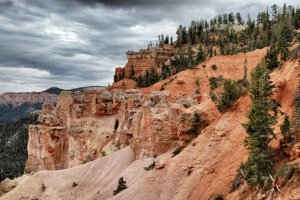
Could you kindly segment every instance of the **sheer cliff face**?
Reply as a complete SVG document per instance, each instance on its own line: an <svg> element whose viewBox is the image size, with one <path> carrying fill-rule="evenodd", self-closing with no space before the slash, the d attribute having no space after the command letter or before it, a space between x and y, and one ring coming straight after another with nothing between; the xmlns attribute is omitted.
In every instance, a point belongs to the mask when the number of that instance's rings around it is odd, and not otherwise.
<svg viewBox="0 0 300 200"><path fill-rule="evenodd" d="M157 92L147 95L142 94L137 90L129 90L125 91L117 90L111 92L103 89L104 90L88 90L81 92L69 93L71 92L63 92L59 97L56 108L46 103L38 120L41 124L30 127L29 131L28 154L28 160L26 166L26 172L37 171L44 169L61 169L70 167L84 163L93 160L106 154L129 145L137 158L148 157L161 154L172 148L187 139L184 134L185 130L190 127L192 115L196 111L202 113L203 119L208 123L219 115L211 101L207 99L208 104L200 104L205 106L200 106L197 97L177 97L167 92ZM115 131L115 123L118 118L119 124Z"/></svg>
<svg viewBox="0 0 300 200"><path fill-rule="evenodd" d="M28 158L25 172L38 171L42 169L61 169L84 163L93 160L105 153L100 153L106 145L113 139L114 125L118 108L121 103L109 91L87 90L86 91L73 93L69 92L64 92L60 95L56 108L49 104L44 104L43 110L38 119L40 124L30 126L29 131L28 154Z"/></svg>

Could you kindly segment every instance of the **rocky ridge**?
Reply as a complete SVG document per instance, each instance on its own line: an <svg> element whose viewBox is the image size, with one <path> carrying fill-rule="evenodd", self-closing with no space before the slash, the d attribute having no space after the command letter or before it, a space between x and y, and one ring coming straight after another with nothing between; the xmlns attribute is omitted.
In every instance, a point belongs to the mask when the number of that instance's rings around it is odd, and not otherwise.
<svg viewBox="0 0 300 200"><path fill-rule="evenodd" d="M57 95L43 92L31 92L33 93L27 92L29 93L5 93L0 95L0 103L8 104L12 104L13 106L17 106L26 103L34 104L39 103L55 103L57 100Z"/></svg>

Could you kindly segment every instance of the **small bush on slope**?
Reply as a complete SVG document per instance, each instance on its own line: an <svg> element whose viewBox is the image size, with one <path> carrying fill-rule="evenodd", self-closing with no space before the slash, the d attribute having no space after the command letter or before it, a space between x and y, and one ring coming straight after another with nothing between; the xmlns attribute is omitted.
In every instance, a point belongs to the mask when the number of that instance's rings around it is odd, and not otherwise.
<svg viewBox="0 0 300 200"><path fill-rule="evenodd" d="M117 189L113 191L113 195L116 195L129 187L126 186L126 182L123 177L120 177L118 183Z"/></svg>

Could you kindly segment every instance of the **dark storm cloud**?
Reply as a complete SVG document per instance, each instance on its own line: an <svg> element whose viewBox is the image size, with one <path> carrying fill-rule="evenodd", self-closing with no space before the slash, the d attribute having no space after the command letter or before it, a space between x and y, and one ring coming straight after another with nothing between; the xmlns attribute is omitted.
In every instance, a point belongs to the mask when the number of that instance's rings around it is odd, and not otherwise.
<svg viewBox="0 0 300 200"><path fill-rule="evenodd" d="M250 0L242 2L238 0L150 0L57 0L53 1L39 0L0 0L0 92L13 91L23 91L42 90L52 86L56 86L64 88L71 88L90 85L105 85L112 80L115 66L125 66L126 62L125 50L137 50L145 47L149 41L156 39L158 34L162 33L175 35L176 29L179 24L189 25L190 21L194 19L211 18L224 12L236 11L247 12L254 16L259 10L265 9L267 5L271 5L276 2L269 0L264 1L256 0ZM288 3L296 4L297 0L293 0ZM276 4L281 4L284 2L279 0Z"/></svg>
<svg viewBox="0 0 300 200"><path fill-rule="evenodd" d="M118 7L122 7L141 6L153 6L170 4L179 3L183 3L183 1L181 0L64 0L62 1L69 2L75 2L80 3L86 5L91 5L102 4L108 6ZM190 2L192 0L185 0L186 3Z"/></svg>
<svg viewBox="0 0 300 200"><path fill-rule="evenodd" d="M5 1L0 1L0 8L3 8L8 7L13 5L13 2L9 0L3 0Z"/></svg>

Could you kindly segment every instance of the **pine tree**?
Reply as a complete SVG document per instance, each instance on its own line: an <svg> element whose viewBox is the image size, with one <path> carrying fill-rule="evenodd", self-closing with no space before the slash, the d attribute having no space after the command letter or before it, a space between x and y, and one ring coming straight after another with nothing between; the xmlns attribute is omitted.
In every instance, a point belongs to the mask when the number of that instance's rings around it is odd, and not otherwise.
<svg viewBox="0 0 300 200"><path fill-rule="evenodd" d="M293 38L291 25L289 24L288 20L285 20L285 19L281 21L279 25L278 45L278 48L281 53L282 59L282 60L286 60L288 56L288 50L289 42L291 42L292 38Z"/></svg>
<svg viewBox="0 0 300 200"><path fill-rule="evenodd" d="M114 82L118 82L118 75L116 73L114 76Z"/></svg>
<svg viewBox="0 0 300 200"><path fill-rule="evenodd" d="M236 18L238 25L243 25L243 20L239 11L237 14L236 12Z"/></svg>
<svg viewBox="0 0 300 200"><path fill-rule="evenodd" d="M169 44L169 35L167 35L164 41L164 44Z"/></svg>
<svg viewBox="0 0 300 200"><path fill-rule="evenodd" d="M143 83L144 83L142 75L140 74L137 81L137 86L139 87L143 87Z"/></svg>
<svg viewBox="0 0 300 200"><path fill-rule="evenodd" d="M292 137L291 127L291 123L290 123L288 115L285 115L284 121L282 125L280 127L281 132L284 137L283 139L283 143L287 144L288 143L292 142L293 138Z"/></svg>
<svg viewBox="0 0 300 200"><path fill-rule="evenodd" d="M200 46L199 46L197 55L196 59L197 63L199 63L203 62L206 58L205 52L203 48Z"/></svg>
<svg viewBox="0 0 300 200"><path fill-rule="evenodd" d="M251 106L250 111L247 116L249 120L244 126L248 135L245 140L245 145L249 150L249 157L246 166L247 175L246 176L247 180L252 186L256 186L263 187L269 179L269 174L271 174L273 169L273 162L271 158L271 150L268 145L274 136L273 128L272 127L276 122L276 117L271 110L276 110L274 103L276 101L272 98L274 86L271 83L269 73L266 67L265 62L261 62L251 74L251 89L250 87Z"/></svg>
<svg viewBox="0 0 300 200"><path fill-rule="evenodd" d="M231 13L233 12L229 13L228 18L229 23L231 24L235 24L235 17L233 13Z"/></svg>
<svg viewBox="0 0 300 200"><path fill-rule="evenodd" d="M223 22L224 24L228 24L228 14L224 13L226 14L221 15L223 16Z"/></svg>
<svg viewBox="0 0 300 200"><path fill-rule="evenodd" d="M194 68L195 64L194 62L193 53L194 53L191 46L189 46L188 51L188 56L187 60L188 64L187 62L189 68Z"/></svg>
<svg viewBox="0 0 300 200"><path fill-rule="evenodd" d="M272 70L278 67L279 63L277 55L278 53L275 47L272 46L270 49L271 50L268 50L266 55L265 58L267 66L268 71L269 70Z"/></svg>
<svg viewBox="0 0 300 200"><path fill-rule="evenodd" d="M247 63L247 59L245 59L244 62L244 72L243 76L242 83L245 88L248 88L249 84L248 80L247 79L248 67Z"/></svg>
<svg viewBox="0 0 300 200"><path fill-rule="evenodd" d="M130 79L134 80L135 79L134 75L135 75L134 67L132 63L130 73Z"/></svg>
<svg viewBox="0 0 300 200"><path fill-rule="evenodd" d="M192 125L190 129L191 134L196 135L198 135L198 131L200 130L198 130L200 123L200 116L198 112L195 112L193 116L192 123Z"/></svg>

